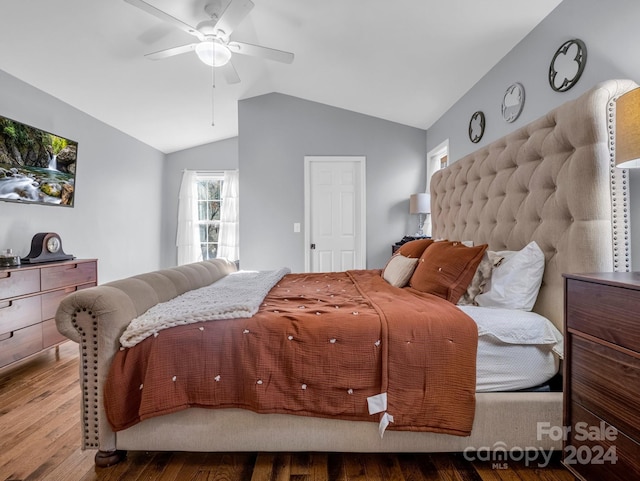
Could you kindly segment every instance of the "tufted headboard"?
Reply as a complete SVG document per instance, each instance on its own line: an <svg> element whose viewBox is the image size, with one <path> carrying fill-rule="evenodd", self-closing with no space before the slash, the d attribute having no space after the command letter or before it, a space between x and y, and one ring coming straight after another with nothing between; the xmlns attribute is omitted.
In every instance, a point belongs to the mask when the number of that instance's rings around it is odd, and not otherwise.
<svg viewBox="0 0 640 481"><path fill-rule="evenodd" d="M601 83L578 98L558 107L539 119L466 156L434 174L430 183L433 237L454 240L473 240L475 244L488 243L490 250L519 250L534 239L545 253L546 263L542 286L534 310L550 319L562 331L564 287L562 273L608 271L629 271L630 265L628 171L615 168L613 163L615 98L638 86L633 81L613 80Z"/></svg>

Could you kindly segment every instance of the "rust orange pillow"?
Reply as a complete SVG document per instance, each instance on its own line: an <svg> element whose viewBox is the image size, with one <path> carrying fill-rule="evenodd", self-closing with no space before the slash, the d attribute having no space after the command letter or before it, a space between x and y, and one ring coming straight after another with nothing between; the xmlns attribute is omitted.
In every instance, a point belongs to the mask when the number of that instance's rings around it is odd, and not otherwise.
<svg viewBox="0 0 640 481"><path fill-rule="evenodd" d="M408 258L420 258L423 253L434 241L431 239L417 239L404 244L396 251L394 255L402 255Z"/></svg>
<svg viewBox="0 0 640 481"><path fill-rule="evenodd" d="M447 242L435 242L424 251L410 280L409 286L420 291L430 293L443 298L455 304L465 292L473 277L487 247L487 244L472 247L468 247L459 242Z"/></svg>

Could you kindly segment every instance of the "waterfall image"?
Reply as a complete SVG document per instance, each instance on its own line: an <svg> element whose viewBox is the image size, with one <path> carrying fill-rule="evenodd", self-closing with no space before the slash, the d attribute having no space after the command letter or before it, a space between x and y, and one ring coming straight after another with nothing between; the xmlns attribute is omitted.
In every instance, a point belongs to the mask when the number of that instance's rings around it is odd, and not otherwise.
<svg viewBox="0 0 640 481"><path fill-rule="evenodd" d="M51 156L48 167L49 170L57 170L57 155L55 154Z"/></svg>
<svg viewBox="0 0 640 481"><path fill-rule="evenodd" d="M0 116L0 200L54 205L73 206L76 178L77 142Z"/></svg>

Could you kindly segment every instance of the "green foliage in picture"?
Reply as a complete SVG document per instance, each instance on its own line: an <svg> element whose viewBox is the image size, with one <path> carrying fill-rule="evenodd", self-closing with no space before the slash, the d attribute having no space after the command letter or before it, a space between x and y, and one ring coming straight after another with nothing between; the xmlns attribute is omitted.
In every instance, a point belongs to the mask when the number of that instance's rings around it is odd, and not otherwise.
<svg viewBox="0 0 640 481"><path fill-rule="evenodd" d="M63 149L67 147L68 143L66 139L50 134L49 134L51 145L53 155L58 155Z"/></svg>
<svg viewBox="0 0 640 481"><path fill-rule="evenodd" d="M29 134L31 134L29 127L23 124L14 122L14 121L7 119L2 119L2 131L9 140L19 149L33 146L34 142L33 137Z"/></svg>

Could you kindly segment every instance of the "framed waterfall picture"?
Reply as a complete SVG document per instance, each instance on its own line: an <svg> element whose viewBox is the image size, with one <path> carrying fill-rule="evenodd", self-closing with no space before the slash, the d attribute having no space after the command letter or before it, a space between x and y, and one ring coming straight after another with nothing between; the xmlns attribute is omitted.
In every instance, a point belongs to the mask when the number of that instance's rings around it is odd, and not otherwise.
<svg viewBox="0 0 640 481"><path fill-rule="evenodd" d="M0 200L14 202L73 207L76 181L76 166L78 143L74 141L24 124L5 117L0 116Z"/></svg>

